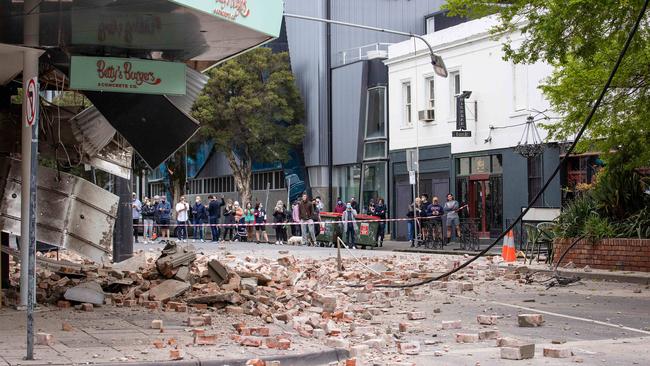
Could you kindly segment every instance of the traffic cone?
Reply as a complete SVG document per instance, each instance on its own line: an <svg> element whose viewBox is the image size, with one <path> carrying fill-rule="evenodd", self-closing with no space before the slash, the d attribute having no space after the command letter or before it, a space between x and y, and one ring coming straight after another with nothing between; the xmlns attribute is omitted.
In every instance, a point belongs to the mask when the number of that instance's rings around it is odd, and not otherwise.
<svg viewBox="0 0 650 366"><path fill-rule="evenodd" d="M503 241L502 252L502 257L505 262L516 262L516 252L514 242L514 235L511 229L507 234Z"/></svg>

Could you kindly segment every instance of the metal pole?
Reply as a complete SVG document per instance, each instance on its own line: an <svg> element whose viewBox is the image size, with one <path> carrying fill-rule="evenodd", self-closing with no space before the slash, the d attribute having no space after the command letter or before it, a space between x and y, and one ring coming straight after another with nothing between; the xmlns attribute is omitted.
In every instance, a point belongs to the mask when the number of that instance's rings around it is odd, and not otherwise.
<svg viewBox="0 0 650 366"><path fill-rule="evenodd" d="M34 322L33 315L35 304L35 265L36 243L36 210L37 188L37 177L38 137L39 103L38 82L36 82L35 93L32 97L35 101L35 112L34 121L31 127L31 139L30 148L31 152L30 163L29 198L29 232L28 236L29 240L28 275L27 321L27 351L26 360L34 360ZM38 56L36 56L36 63L38 66ZM27 185L23 181L23 187ZM23 217L22 222L26 222ZM20 251L24 250L23 246Z"/></svg>
<svg viewBox="0 0 650 366"><path fill-rule="evenodd" d="M411 33L363 25L314 17L300 15L288 13L284 13L285 17L314 21L362 29L392 34L400 35L408 37L413 37L419 39L424 42L428 49L431 57L431 61L434 68L435 73L442 77L447 77L448 73L442 58L435 54L431 45L425 38L419 35Z"/></svg>
<svg viewBox="0 0 650 366"><path fill-rule="evenodd" d="M414 240L413 244L417 243L417 232L418 232L417 228L418 224L417 215L415 204L416 198L416 185L414 184L412 185L413 199L413 209L414 229Z"/></svg>
<svg viewBox="0 0 650 366"><path fill-rule="evenodd" d="M28 291L28 275L27 270L29 259L28 246L29 248L29 224L27 219L29 216L30 197L31 161L32 128L28 125L26 115L27 105L29 101L23 98L22 122L21 135L21 178L22 182L21 191L21 261L20 284L20 306L23 307L27 306ZM38 13L37 7L39 0L25 0L24 5L24 13L33 12L29 15L26 15L24 20L23 43L27 46L38 46L39 40L39 19L38 15L32 13ZM27 90L28 81L38 76L38 53L26 50L23 54L23 90Z"/></svg>

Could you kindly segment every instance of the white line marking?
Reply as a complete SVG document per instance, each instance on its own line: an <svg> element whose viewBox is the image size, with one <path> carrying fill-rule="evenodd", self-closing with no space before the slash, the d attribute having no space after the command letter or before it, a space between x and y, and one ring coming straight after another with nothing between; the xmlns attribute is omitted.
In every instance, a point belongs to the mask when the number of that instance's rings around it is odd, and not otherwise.
<svg viewBox="0 0 650 366"><path fill-rule="evenodd" d="M647 335L650 335L650 331L646 331L641 329L633 328L595 320L591 319L578 317L556 313L522 306L494 301L468 297L459 295L455 295L453 296L469 300L477 300L507 307L516 308L528 311L545 314L553 316L586 322L594 324L606 326L614 328L636 332Z"/></svg>

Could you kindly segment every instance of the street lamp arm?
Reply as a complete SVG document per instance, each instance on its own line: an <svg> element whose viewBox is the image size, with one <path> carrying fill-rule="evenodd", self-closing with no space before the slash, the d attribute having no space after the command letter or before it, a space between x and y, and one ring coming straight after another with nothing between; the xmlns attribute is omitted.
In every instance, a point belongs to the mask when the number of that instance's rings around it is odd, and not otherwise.
<svg viewBox="0 0 650 366"><path fill-rule="evenodd" d="M433 49L429 42L422 36L411 33L363 25L340 21L307 16L288 13L284 13L285 18L286 17L319 22L332 24L356 28L368 30L385 33L400 35L408 37L413 37L419 39L425 43L429 50L431 57L431 62L434 68L436 74L442 77L447 77L448 73L444 63L441 57L434 53Z"/></svg>

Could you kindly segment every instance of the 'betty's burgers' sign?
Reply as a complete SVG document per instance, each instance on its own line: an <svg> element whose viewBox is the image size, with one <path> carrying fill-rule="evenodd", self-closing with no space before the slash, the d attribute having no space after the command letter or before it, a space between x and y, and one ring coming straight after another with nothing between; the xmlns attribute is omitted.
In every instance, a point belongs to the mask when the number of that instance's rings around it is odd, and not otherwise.
<svg viewBox="0 0 650 366"><path fill-rule="evenodd" d="M120 58L73 56L71 60L70 85L71 89L113 92L152 94L185 95L186 91L186 77L185 64L159 61Z"/></svg>

